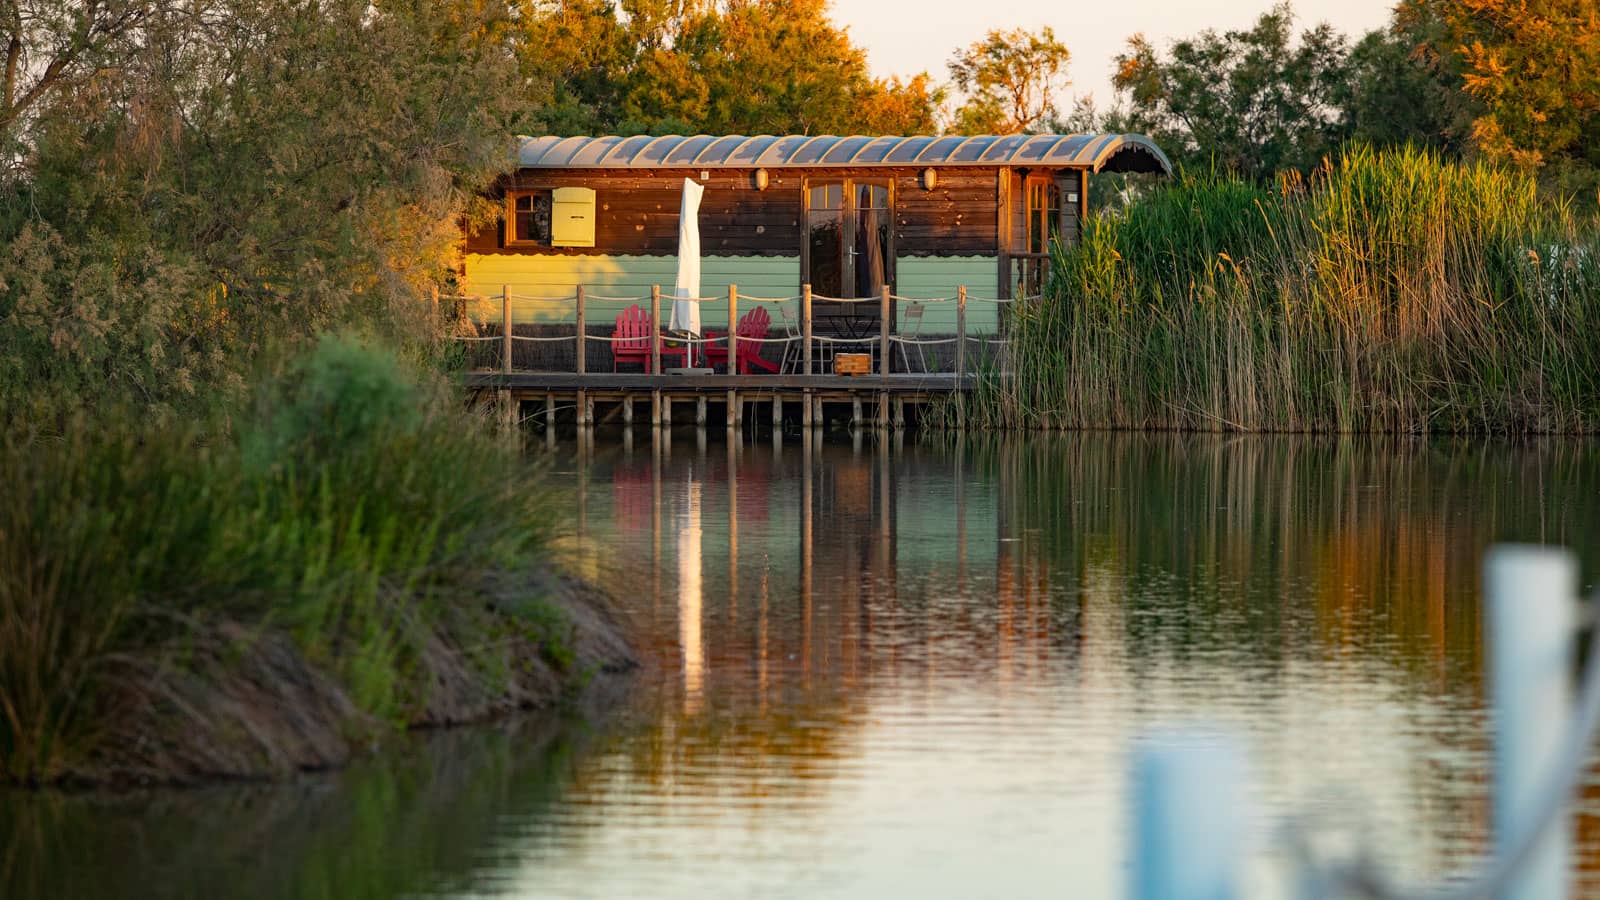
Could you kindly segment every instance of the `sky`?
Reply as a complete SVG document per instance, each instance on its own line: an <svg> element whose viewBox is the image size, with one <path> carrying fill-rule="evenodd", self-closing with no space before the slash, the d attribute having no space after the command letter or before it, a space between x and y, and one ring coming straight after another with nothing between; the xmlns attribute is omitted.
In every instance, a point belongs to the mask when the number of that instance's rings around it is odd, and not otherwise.
<svg viewBox="0 0 1600 900"><path fill-rule="evenodd" d="M1075 95L1092 94L1099 108L1111 105L1112 56L1123 50L1127 37L1142 31L1163 50L1172 39L1210 28L1221 30L1249 26L1273 0L1103 0L1094 4L1059 0L834 0L833 19L848 27L852 40L866 49L874 75L908 75L925 70L942 82L948 82L947 61L956 47L972 43L992 28L1051 26L1073 56L1067 73L1072 83L1057 101L1065 113ZM1395 0L1297 0L1297 31L1325 20L1353 37L1387 22Z"/></svg>

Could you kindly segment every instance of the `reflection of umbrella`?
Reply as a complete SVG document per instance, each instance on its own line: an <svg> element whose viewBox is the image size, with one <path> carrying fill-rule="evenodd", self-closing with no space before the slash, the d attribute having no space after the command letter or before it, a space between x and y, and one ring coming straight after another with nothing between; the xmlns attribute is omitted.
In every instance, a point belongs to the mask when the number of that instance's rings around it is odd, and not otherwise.
<svg viewBox="0 0 1600 900"><path fill-rule="evenodd" d="M678 261L675 298L698 298L700 290L700 245L698 229L698 210L704 187L687 178L684 179L680 217ZM686 331L698 336L702 333L699 303L686 300L675 300L672 306L670 329L677 331Z"/></svg>
<svg viewBox="0 0 1600 900"><path fill-rule="evenodd" d="M698 707L704 679L704 648L702 640L702 562L701 485L691 479L686 486L685 504L678 518L677 551L679 571L679 611L680 645L683 653L684 701L686 711L692 712Z"/></svg>

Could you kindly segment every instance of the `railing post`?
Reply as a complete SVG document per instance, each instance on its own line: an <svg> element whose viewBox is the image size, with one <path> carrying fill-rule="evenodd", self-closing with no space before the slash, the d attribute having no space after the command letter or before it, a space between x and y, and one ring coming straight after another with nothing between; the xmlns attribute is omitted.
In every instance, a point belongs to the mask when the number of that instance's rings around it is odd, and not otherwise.
<svg viewBox="0 0 1600 900"><path fill-rule="evenodd" d="M1541 839L1506 886L1504 900L1562 900L1568 896L1571 822L1566 814L1553 824L1534 821L1546 786L1556 774L1566 733L1573 716L1570 678L1576 622L1577 570L1574 558L1566 551L1543 547L1507 545L1492 547L1485 559L1484 571L1490 678L1490 706L1494 713L1495 754L1493 804L1493 829L1496 854L1506 854L1524 841L1530 829L1546 826Z"/></svg>
<svg viewBox="0 0 1600 900"><path fill-rule="evenodd" d="M737 373L738 369L737 360L737 287L730 284L728 290L728 335L727 342L728 374L732 375Z"/></svg>
<svg viewBox="0 0 1600 900"><path fill-rule="evenodd" d="M1246 791L1244 755L1231 740L1205 734L1176 731L1147 737L1134 750L1132 764L1132 900L1233 900L1240 890L1240 870L1245 854Z"/></svg>
<svg viewBox="0 0 1600 900"><path fill-rule="evenodd" d="M651 312L652 330L650 360L650 373L661 375L661 358L660 349L661 339L660 316L660 284L653 284L651 291Z"/></svg>
<svg viewBox="0 0 1600 900"><path fill-rule="evenodd" d="M965 285L960 285L957 291L957 336L956 371L958 378L958 385L964 378L966 370L966 318L967 290Z"/></svg>
<svg viewBox="0 0 1600 900"><path fill-rule="evenodd" d="M511 292L508 284L503 284L502 291L502 339L503 373L509 375L513 370L513 354L512 316Z"/></svg>
<svg viewBox="0 0 1600 900"><path fill-rule="evenodd" d="M586 348L587 342L585 300L585 287L580 283L576 289L576 326L577 342L576 355L576 370L579 375L586 374Z"/></svg>
<svg viewBox="0 0 1600 900"><path fill-rule="evenodd" d="M802 301L803 358L804 372L807 376L813 375L812 324L812 286L808 283L802 286Z"/></svg>
<svg viewBox="0 0 1600 900"><path fill-rule="evenodd" d="M880 304L880 362L879 369L881 375L889 376L891 367L890 348L891 292L890 286L886 283L882 288Z"/></svg>

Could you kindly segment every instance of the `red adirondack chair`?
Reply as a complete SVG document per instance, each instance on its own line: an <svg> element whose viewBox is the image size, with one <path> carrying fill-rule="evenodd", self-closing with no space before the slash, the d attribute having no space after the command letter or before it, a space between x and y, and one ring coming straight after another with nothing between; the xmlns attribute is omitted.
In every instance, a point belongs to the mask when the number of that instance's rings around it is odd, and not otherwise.
<svg viewBox="0 0 1600 900"><path fill-rule="evenodd" d="M770 324L770 315L765 307L757 306L741 317L736 326L736 333L740 339L737 351L737 374L750 374L752 366L773 374L779 371L779 366L760 357L762 344L755 340L742 340L746 338L762 339L766 337ZM728 364L728 350L725 344L705 344L707 360L711 365ZM708 337L716 337L708 333Z"/></svg>
<svg viewBox="0 0 1600 900"><path fill-rule="evenodd" d="M621 364L640 364L647 373L651 371L651 353L650 344L653 328L651 318L641 306L633 304L625 308L616 318L614 338L618 339L612 343L613 369L615 373ZM663 340L660 354L663 361L673 358L680 360L680 365L687 367L688 346L669 346Z"/></svg>

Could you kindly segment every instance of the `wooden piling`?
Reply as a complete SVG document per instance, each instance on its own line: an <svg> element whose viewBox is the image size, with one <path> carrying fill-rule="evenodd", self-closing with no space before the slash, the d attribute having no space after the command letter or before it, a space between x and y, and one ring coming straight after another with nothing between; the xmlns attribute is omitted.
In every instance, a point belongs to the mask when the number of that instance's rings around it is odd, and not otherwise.
<svg viewBox="0 0 1600 900"><path fill-rule="evenodd" d="M852 429L857 429L861 427L863 420L863 405L859 394L852 394L852 416L850 425Z"/></svg>
<svg viewBox="0 0 1600 900"><path fill-rule="evenodd" d="M891 304L891 290L889 285L885 284L882 288L880 302L880 351L879 370L882 375L889 375L891 368L890 344Z"/></svg>
<svg viewBox="0 0 1600 900"><path fill-rule="evenodd" d="M651 425L653 429L657 429L661 427L663 423L663 399L661 391L659 389L651 391Z"/></svg>
<svg viewBox="0 0 1600 900"><path fill-rule="evenodd" d="M513 356L512 309L510 288L508 284L502 286L502 373L509 375L513 370Z"/></svg>
<svg viewBox="0 0 1600 900"><path fill-rule="evenodd" d="M966 313L967 291L965 285L960 285L957 292L957 330L956 353L956 371L959 382L964 379L966 367Z"/></svg>
<svg viewBox="0 0 1600 900"><path fill-rule="evenodd" d="M702 428L707 424L707 401L706 397L703 393L696 396L696 406L695 425Z"/></svg>
<svg viewBox="0 0 1600 900"><path fill-rule="evenodd" d="M803 342L802 352L804 373L808 376L814 374L813 367L812 332L813 325L812 306L812 291L810 283L806 283L802 287L801 303Z"/></svg>
<svg viewBox="0 0 1600 900"><path fill-rule="evenodd" d="M733 429L739 424L739 408L738 391L730 389L726 393L726 423L728 428Z"/></svg>
<svg viewBox="0 0 1600 900"><path fill-rule="evenodd" d="M576 288L576 370L579 375L586 374L586 356L587 338L585 302L585 287L580 283Z"/></svg>
<svg viewBox="0 0 1600 900"><path fill-rule="evenodd" d="M737 287L730 284L728 288L728 317L727 352L728 356L727 371L729 375L738 373L737 354ZM730 422L734 421L730 414Z"/></svg>
<svg viewBox="0 0 1600 900"><path fill-rule="evenodd" d="M660 306L660 284L653 284L651 290L651 301L652 307L651 314L652 328L650 366L650 373L661 374L661 360L660 351L661 347ZM670 423L670 405L669 408L668 422Z"/></svg>
<svg viewBox="0 0 1600 900"><path fill-rule="evenodd" d="M625 425L631 427L634 419L634 396L630 393L624 396L622 400L622 417Z"/></svg>

